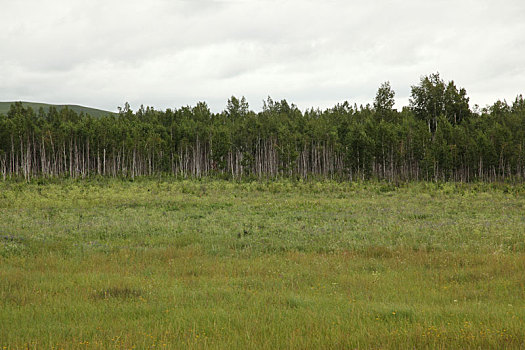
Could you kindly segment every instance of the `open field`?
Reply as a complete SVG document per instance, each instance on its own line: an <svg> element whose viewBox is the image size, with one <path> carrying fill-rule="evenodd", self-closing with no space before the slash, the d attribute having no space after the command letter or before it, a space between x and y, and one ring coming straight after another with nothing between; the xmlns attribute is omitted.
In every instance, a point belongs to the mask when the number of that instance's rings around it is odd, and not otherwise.
<svg viewBox="0 0 525 350"><path fill-rule="evenodd" d="M413 183L396 188L382 183L289 182L239 183L220 181L160 181L140 179L134 182L111 180L60 181L45 184L0 182L0 348L27 348L298 348L525 348L525 186L478 184L469 185Z"/></svg>

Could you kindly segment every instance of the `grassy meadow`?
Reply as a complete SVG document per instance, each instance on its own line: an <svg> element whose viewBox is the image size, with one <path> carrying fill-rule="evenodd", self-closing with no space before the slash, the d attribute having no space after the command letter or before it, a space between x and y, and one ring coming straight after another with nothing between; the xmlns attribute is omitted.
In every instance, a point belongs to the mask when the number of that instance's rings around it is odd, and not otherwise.
<svg viewBox="0 0 525 350"><path fill-rule="evenodd" d="M28 183L0 182L0 349L116 348L120 349L165 348L257 349L442 348L525 348L525 185L408 183L397 187L381 183L294 182L288 181L238 183L215 180L125 180L92 179L82 181L62 180Z"/></svg>

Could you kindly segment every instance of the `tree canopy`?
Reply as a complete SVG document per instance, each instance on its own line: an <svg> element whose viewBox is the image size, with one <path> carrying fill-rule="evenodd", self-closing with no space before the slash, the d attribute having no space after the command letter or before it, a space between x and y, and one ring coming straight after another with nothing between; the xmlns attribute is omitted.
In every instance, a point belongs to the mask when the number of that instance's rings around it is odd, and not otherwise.
<svg viewBox="0 0 525 350"><path fill-rule="evenodd" d="M96 175L129 177L164 174L186 177L218 176L234 178L250 177L255 178L285 176L302 178L319 177L351 180L373 178L389 180L452 180L459 181L521 179L525 178L525 102L520 94L512 104L499 100L487 108L470 110L466 89L457 87L453 80L447 83L436 73L422 77L417 85L412 86L409 106L399 111L393 108L395 94L388 81L380 85L372 105L357 106L346 101L324 110L310 109L303 112L286 100L267 99L258 113L251 110L245 98L232 96L227 102L223 112L212 113L206 103L161 111L142 106L134 112L127 103L116 114L97 118L65 108L59 110L53 107L36 111L15 102L6 114L0 115L0 177L62 176L81 177Z"/></svg>
<svg viewBox="0 0 525 350"><path fill-rule="evenodd" d="M445 83L437 72L421 78L419 85L415 85L411 87L411 92L410 105L416 117L427 122L430 132L434 133L437 128L437 123L438 117L443 116L454 126L470 116L469 103L469 99L466 95L466 91L464 88L458 89L453 81Z"/></svg>

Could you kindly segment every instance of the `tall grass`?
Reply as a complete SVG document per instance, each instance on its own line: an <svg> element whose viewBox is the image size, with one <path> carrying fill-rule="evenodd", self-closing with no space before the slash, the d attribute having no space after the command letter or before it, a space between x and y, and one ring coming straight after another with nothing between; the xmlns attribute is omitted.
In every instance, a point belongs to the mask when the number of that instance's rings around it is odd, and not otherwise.
<svg viewBox="0 0 525 350"><path fill-rule="evenodd" d="M295 182L288 181L235 183L224 181L180 181L143 179L133 182L95 179L81 182L66 180L27 184L0 182L0 347L15 348L337 348L515 348L525 347L525 188L506 184L450 184L410 183L397 186L379 183Z"/></svg>

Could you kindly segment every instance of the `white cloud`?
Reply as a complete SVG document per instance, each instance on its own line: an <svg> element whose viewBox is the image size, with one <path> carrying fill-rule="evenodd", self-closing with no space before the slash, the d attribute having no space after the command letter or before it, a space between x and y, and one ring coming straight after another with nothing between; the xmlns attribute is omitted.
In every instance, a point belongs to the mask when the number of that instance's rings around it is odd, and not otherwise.
<svg viewBox="0 0 525 350"><path fill-rule="evenodd" d="M380 83L389 79L397 94L398 107L407 103L411 85L417 84L420 76L439 71L446 80L454 79L459 86L466 88L473 104L485 105L504 98L511 100L519 93L524 93L525 73L522 62L525 55L525 2L511 0L503 3L490 0L470 1L421 1L411 0L342 1L300 0L278 1L222 1L202 0L166 1L51 1L21 0L4 3L0 18L0 99L5 100L24 100L81 104L114 110L128 100L134 108L142 104L165 108L207 101L214 111L222 111L230 95L246 96L254 109L258 109L268 94L275 99L285 98L303 109L311 106L324 108L344 100L365 104L372 101Z"/></svg>

